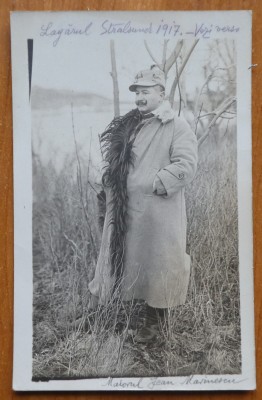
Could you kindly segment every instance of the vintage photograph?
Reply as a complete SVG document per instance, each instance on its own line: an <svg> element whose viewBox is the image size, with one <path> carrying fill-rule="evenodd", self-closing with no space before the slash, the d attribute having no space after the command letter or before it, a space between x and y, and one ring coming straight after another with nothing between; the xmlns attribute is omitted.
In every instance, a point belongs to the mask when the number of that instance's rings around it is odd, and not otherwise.
<svg viewBox="0 0 262 400"><path fill-rule="evenodd" d="M236 49L234 41L226 39L203 42L196 40L163 40L156 43L141 41L125 52L126 41L108 40L101 50L84 55L86 68L77 88L71 87L60 77L61 87L50 87L48 83L65 73L65 68L56 71L45 86L45 76L37 75L38 59L33 61L31 98L32 118L33 208L33 379L139 376L181 376L195 374L236 374L241 372L238 248L237 155ZM103 55L103 64L95 70Z"/></svg>
<svg viewBox="0 0 262 400"><path fill-rule="evenodd" d="M249 48L249 13L182 13L178 14L138 13L16 13L12 21L15 187L15 298L14 383L18 390L159 390L238 389L254 387L252 254L250 125ZM22 350L25 364L18 355ZM22 307L27 311L22 319Z"/></svg>

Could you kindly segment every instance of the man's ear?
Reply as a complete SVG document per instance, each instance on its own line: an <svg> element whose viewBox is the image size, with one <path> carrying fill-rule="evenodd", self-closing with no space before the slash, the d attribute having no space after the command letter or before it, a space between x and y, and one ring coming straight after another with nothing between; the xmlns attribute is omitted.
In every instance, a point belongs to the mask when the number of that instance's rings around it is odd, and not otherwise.
<svg viewBox="0 0 262 400"><path fill-rule="evenodd" d="M165 91L162 91L160 92L161 100L163 100L165 99Z"/></svg>

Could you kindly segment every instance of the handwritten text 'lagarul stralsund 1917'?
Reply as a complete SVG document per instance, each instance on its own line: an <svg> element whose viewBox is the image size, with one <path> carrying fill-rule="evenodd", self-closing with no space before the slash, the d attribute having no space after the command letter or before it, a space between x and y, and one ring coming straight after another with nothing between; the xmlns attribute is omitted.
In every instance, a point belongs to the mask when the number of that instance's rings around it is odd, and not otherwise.
<svg viewBox="0 0 262 400"><path fill-rule="evenodd" d="M239 32L240 28L234 25L222 25L208 24L203 22L192 24L191 29L184 30L182 26L175 21L170 22L166 22L162 19L159 23L154 24L151 22L139 25L131 20L116 23L106 19L98 27L93 21L89 21L83 26L78 26L70 23L63 27L54 25L56 23L50 22L40 27L40 36L43 37L52 39L52 44L55 48L60 41L61 37L78 36L89 36L93 34L97 34L100 36L129 35L141 34L150 35L155 35L159 37L163 37L168 38L185 36L188 37L208 39L218 36L223 33L232 34Z"/></svg>

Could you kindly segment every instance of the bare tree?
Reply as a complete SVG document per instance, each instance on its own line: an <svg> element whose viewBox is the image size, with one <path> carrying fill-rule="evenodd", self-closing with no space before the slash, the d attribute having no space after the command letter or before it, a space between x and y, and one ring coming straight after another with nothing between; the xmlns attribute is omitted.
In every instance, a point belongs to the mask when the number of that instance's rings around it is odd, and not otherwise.
<svg viewBox="0 0 262 400"><path fill-rule="evenodd" d="M210 49L210 61L204 68L205 80L197 93L193 111L194 117L195 132L198 138L199 146L204 143L217 122L223 119L232 119L235 115L234 107L236 103L235 91L234 89L236 69L235 66L234 45L230 47L227 40L223 41L215 41L213 46ZM185 82L181 81L182 74L199 40L195 40L189 48L185 50L185 44L184 40L179 40L168 58L167 56L168 40L164 40L162 59L160 63L153 53L146 41L144 43L147 51L156 66L164 72L166 81L170 70L175 65L175 75L170 92L168 95L172 108L174 104L174 99L176 88L179 92L179 106L178 115L180 115L182 103L186 104ZM215 80L221 89L219 92L212 90L211 87ZM203 95L206 95L206 101L203 101ZM209 109L205 106L208 102ZM213 66L214 62L218 65ZM199 129L199 123L201 128Z"/></svg>
<svg viewBox="0 0 262 400"><path fill-rule="evenodd" d="M234 42L228 43L228 39L223 41L215 41L209 48L209 61L205 66L204 73L205 77L205 81L197 92L194 107L194 116L195 132L198 138L199 147L205 142L205 141L217 123L221 123L225 119L229 120L235 118L236 113L235 109L236 105L236 76L235 53ZM201 129L198 129L199 125L197 124L200 122Z"/></svg>
<svg viewBox="0 0 262 400"><path fill-rule="evenodd" d="M182 49L184 45L184 40L179 40L168 58L167 57L167 52L168 40L165 40L164 42L162 59L161 63L157 61L148 45L146 41L144 41L146 49L154 62L164 73L167 80L168 73L174 64L176 67L176 74L172 86L169 96L169 100L172 107L174 103L174 97L176 88L179 87L179 80L184 69L193 51L199 40L195 40L190 48L183 58L181 66L178 69L177 61Z"/></svg>
<svg viewBox="0 0 262 400"><path fill-rule="evenodd" d="M114 41L112 40L110 40L111 63L112 69L112 70L111 74L113 82L114 102L114 116L117 117L120 115L119 100L119 91L117 75L116 60L115 54L115 50Z"/></svg>

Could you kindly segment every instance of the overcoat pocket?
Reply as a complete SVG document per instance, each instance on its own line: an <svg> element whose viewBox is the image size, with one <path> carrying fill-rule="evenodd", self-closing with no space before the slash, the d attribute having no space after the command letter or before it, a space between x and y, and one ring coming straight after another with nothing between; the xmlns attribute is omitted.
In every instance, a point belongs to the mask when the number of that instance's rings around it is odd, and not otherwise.
<svg viewBox="0 0 262 400"><path fill-rule="evenodd" d="M153 183L157 173L158 173L159 169L157 168L151 168L147 171L146 175L146 179L144 189L144 194L147 196L154 196L153 191Z"/></svg>

